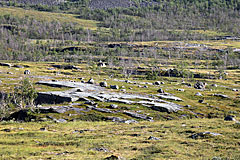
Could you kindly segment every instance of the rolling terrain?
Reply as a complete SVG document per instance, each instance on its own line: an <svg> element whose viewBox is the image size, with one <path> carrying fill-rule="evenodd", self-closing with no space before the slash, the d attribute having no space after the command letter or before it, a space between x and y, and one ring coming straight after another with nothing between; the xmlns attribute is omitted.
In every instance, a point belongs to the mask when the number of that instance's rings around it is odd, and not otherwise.
<svg viewBox="0 0 240 160"><path fill-rule="evenodd" d="M0 0L0 155L1 159L157 159L239 159L240 99L240 14L240 2L236 0L232 1L216 0L172 1L154 0L125 0L121 1L109 0L77 0L55 1L42 0L30 1L26 0L16 1L10 1Z"/></svg>

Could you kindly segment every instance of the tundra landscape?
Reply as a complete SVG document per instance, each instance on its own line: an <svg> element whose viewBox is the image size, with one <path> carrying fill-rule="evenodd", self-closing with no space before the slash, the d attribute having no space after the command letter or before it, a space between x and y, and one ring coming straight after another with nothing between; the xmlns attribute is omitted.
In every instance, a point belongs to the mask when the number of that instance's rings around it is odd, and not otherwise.
<svg viewBox="0 0 240 160"><path fill-rule="evenodd" d="M240 159L240 16L240 0L169 0L51 0L22 0L14 1L0 0L0 159L104 159L108 160L169 159L204 159L217 160Z"/></svg>

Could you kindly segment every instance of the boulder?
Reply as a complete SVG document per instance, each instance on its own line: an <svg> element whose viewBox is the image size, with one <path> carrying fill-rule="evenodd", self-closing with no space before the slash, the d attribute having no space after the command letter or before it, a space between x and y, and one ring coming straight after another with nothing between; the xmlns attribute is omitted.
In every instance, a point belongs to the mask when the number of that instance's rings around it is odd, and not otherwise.
<svg viewBox="0 0 240 160"><path fill-rule="evenodd" d="M101 82L98 84L102 87L107 87L108 86L106 81L102 82Z"/></svg>
<svg viewBox="0 0 240 160"><path fill-rule="evenodd" d="M215 96L223 98L230 98L226 95L220 94L213 94L213 96Z"/></svg>
<svg viewBox="0 0 240 160"><path fill-rule="evenodd" d="M172 95L162 94L157 94L156 96L162 99L172 100L177 101L184 101L180 98Z"/></svg>
<svg viewBox="0 0 240 160"><path fill-rule="evenodd" d="M119 86L117 85L110 85L110 88L113 89L119 89Z"/></svg>
<svg viewBox="0 0 240 160"><path fill-rule="evenodd" d="M118 108L118 105L114 104L111 104L109 107L109 108L116 109Z"/></svg>
<svg viewBox="0 0 240 160"><path fill-rule="evenodd" d="M140 114L133 112L128 111L124 111L123 113L129 116L140 119L148 120L152 121L153 118L151 117L145 116L147 115Z"/></svg>
<svg viewBox="0 0 240 160"><path fill-rule="evenodd" d="M224 120L227 121L236 121L235 117L234 119L235 116L229 115L225 117Z"/></svg>
<svg viewBox="0 0 240 160"><path fill-rule="evenodd" d="M236 88L232 89L232 91L237 92L240 90L238 89L234 89Z"/></svg>
<svg viewBox="0 0 240 160"><path fill-rule="evenodd" d="M190 138L195 139L203 138L207 138L209 136L218 136L222 134L212 132L206 131L207 132L202 132L191 135Z"/></svg>
<svg viewBox="0 0 240 160"><path fill-rule="evenodd" d="M150 140L160 140L160 138L155 137L151 136L147 139Z"/></svg>
<svg viewBox="0 0 240 160"><path fill-rule="evenodd" d="M121 160L124 159L120 157L115 155L111 155L111 156L105 158L104 160Z"/></svg>
<svg viewBox="0 0 240 160"><path fill-rule="evenodd" d="M29 115L29 111L25 109L21 110L20 110L11 114L8 118L5 119L7 120L11 120L13 119L17 121L21 121L28 122L32 120L30 119L35 119L36 117L30 114Z"/></svg>
<svg viewBox="0 0 240 160"><path fill-rule="evenodd" d="M59 69L79 69L79 68L73 65L53 65L51 66Z"/></svg>
<svg viewBox="0 0 240 160"><path fill-rule="evenodd" d="M4 66L11 67L12 65L8 63L0 63L0 66Z"/></svg>
<svg viewBox="0 0 240 160"><path fill-rule="evenodd" d="M202 82L200 82L198 81L194 86L195 89L205 89L206 84Z"/></svg>
<svg viewBox="0 0 240 160"><path fill-rule="evenodd" d="M94 79L90 78L87 83L92 84L94 84Z"/></svg>
<svg viewBox="0 0 240 160"><path fill-rule="evenodd" d="M218 85L217 84L213 84L210 86L214 87L218 87Z"/></svg>
<svg viewBox="0 0 240 160"><path fill-rule="evenodd" d="M13 67L18 68L24 68L24 66L18 65L13 65Z"/></svg>
<svg viewBox="0 0 240 160"><path fill-rule="evenodd" d="M197 96L201 96L203 95L199 92L198 92L194 95Z"/></svg>
<svg viewBox="0 0 240 160"><path fill-rule="evenodd" d="M186 90L182 89L177 89L177 91L184 92Z"/></svg>
<svg viewBox="0 0 240 160"><path fill-rule="evenodd" d="M29 75L30 74L30 70L26 70L25 69L24 74Z"/></svg>
<svg viewBox="0 0 240 160"><path fill-rule="evenodd" d="M166 84L164 82L157 81L153 83L155 84L153 85L157 85Z"/></svg>
<svg viewBox="0 0 240 160"><path fill-rule="evenodd" d="M157 93L158 92L161 93L165 93L163 89L162 88L158 89Z"/></svg>

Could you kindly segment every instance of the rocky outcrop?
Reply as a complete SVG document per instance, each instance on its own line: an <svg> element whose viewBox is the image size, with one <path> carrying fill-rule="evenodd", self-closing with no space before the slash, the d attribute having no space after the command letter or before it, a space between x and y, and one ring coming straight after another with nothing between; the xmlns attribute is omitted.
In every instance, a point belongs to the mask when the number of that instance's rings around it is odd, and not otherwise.
<svg viewBox="0 0 240 160"><path fill-rule="evenodd" d="M50 104L57 104L66 102L83 101L89 101L88 98L94 99L94 100L93 103L89 103L91 106L96 103L94 101L107 102L121 103L126 104L135 104L149 107L155 110L163 112L176 112L182 108L181 106L176 104L159 98L169 99L177 101L183 101L179 98L168 94L163 94L155 95L160 98L155 97L151 98L147 94L146 96L134 94L120 93L109 91L105 88L92 84L75 82L55 81L42 81L37 83L38 84L54 86L60 87L62 86L74 88L66 91L62 91L44 92L38 93L38 97L36 100L37 104L41 104L45 103ZM96 108L90 108L101 112L110 112L110 110L103 109L94 107ZM139 102L134 100L139 99Z"/></svg>

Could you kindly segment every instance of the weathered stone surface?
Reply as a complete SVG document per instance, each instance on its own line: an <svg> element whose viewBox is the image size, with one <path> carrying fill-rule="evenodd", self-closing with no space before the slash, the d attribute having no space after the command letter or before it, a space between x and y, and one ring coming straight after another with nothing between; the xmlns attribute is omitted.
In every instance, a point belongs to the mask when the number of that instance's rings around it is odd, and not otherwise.
<svg viewBox="0 0 240 160"><path fill-rule="evenodd" d="M133 101L123 99L113 98L112 98L107 101L112 102L114 102L128 104L132 104L135 102Z"/></svg>
<svg viewBox="0 0 240 160"><path fill-rule="evenodd" d="M53 106L47 107L39 106L38 109L40 113L64 113L70 111L74 111L78 113L83 112L81 111L87 112L88 110L86 109L78 108L70 106Z"/></svg>
<svg viewBox="0 0 240 160"><path fill-rule="evenodd" d="M93 110L94 110L105 113L112 113L114 112L109 109L104 108L100 108L93 106L89 106L87 107Z"/></svg>
<svg viewBox="0 0 240 160"><path fill-rule="evenodd" d="M148 120L152 121L154 119L152 117L148 117L147 115L140 114L133 112L127 111L123 111L123 113L132 117L140 119Z"/></svg>
<svg viewBox="0 0 240 160"><path fill-rule="evenodd" d="M60 93L55 92L55 94L52 94L52 92L41 92L37 94L39 95L38 96L36 100L34 101L38 104L58 104L66 102L73 102L78 100L80 98L72 96L68 94L66 94L59 92Z"/></svg>
<svg viewBox="0 0 240 160"><path fill-rule="evenodd" d="M138 104L158 107L160 107L155 109L155 110L171 112L174 111L174 112L180 110L181 106L178 105L171 102L170 102L160 99L154 97L152 98L148 97L151 95L142 96L144 95L131 94L123 93L119 93L108 91L104 88L96 85L84 83L75 82L57 81L51 82L53 81L40 81L42 82L38 82L38 84L54 86L59 87L65 87L74 88L66 91L58 91L39 93L39 95L36 102L39 104L43 103L54 104L66 102L83 101L88 101L87 97L103 102L114 102L128 104ZM180 98L172 96L173 95L167 94L158 94L160 95L156 95L161 98L174 100L178 101L182 100ZM143 101L132 101L132 99L136 99L145 100ZM82 92L78 92L78 89L81 89ZM160 109L158 108L163 108L166 107L166 109ZM92 105L94 104L89 104Z"/></svg>
<svg viewBox="0 0 240 160"><path fill-rule="evenodd" d="M66 123L68 121L64 119L59 119L54 121L57 123Z"/></svg>
<svg viewBox="0 0 240 160"><path fill-rule="evenodd" d="M215 96L223 98L229 98L229 96L221 94L213 94L213 96Z"/></svg>
<svg viewBox="0 0 240 160"><path fill-rule="evenodd" d="M179 101L183 101L181 98L174 96L166 94L157 94L156 96L160 98L170 100Z"/></svg>
<svg viewBox="0 0 240 160"><path fill-rule="evenodd" d="M120 122L122 123L130 124L134 123L138 123L138 121L132 119L130 120L126 120Z"/></svg>
<svg viewBox="0 0 240 160"><path fill-rule="evenodd" d="M157 103L149 108L152 108L150 109L156 110L162 112L168 112L168 113L172 112L176 112L180 110L180 107L174 106L169 104L161 103Z"/></svg>

